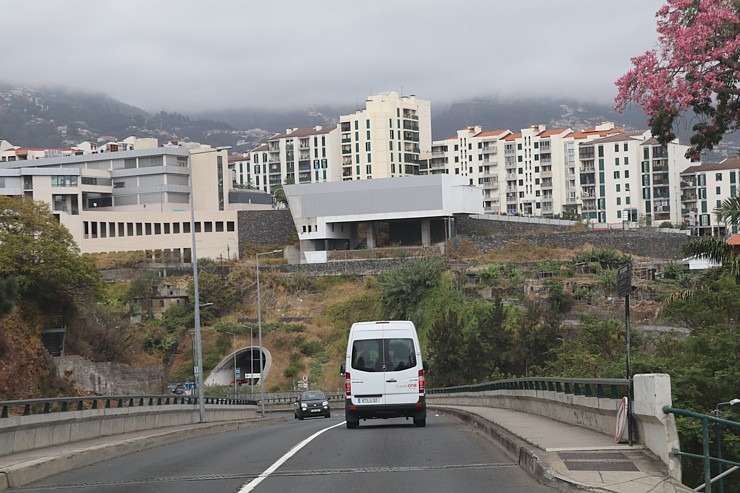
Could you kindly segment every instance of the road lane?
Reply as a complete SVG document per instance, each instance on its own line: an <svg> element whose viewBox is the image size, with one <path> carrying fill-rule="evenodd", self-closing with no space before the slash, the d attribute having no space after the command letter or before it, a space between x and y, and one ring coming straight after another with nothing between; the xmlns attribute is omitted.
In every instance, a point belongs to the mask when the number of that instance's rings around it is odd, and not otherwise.
<svg viewBox="0 0 740 493"><path fill-rule="evenodd" d="M340 412L331 418L297 421L286 415L285 422L194 439L133 454L58 475L29 486L8 491L48 491L76 493L134 493L236 493L270 468L295 446L321 430L325 430L277 467L251 491L258 493L304 491L376 493L380 491L460 491L471 492L495 490L504 493L550 493L557 490L538 484L493 444L453 420L430 412L426 428L415 428L411 421L400 419L361 422L359 429L347 430Z"/></svg>

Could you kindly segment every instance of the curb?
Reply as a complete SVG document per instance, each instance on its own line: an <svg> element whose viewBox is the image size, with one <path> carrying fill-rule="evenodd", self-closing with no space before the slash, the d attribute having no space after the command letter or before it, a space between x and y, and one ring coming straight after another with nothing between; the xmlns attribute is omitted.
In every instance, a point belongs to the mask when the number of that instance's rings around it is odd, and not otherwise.
<svg viewBox="0 0 740 493"><path fill-rule="evenodd" d="M505 453L532 477L541 483L561 490L576 491L606 492L607 490L593 488L564 477L555 472L541 455L546 453L496 424L474 413L458 409L430 405L428 408L444 413L462 422L492 441L503 449Z"/></svg>
<svg viewBox="0 0 740 493"><path fill-rule="evenodd" d="M194 438L206 436L258 426L262 426L284 421L282 418L252 418L247 420L200 424L185 428L180 427L175 430L159 430L148 436L126 439L121 439L122 435L114 435L110 437L118 440L112 443L84 448L84 442L78 442L80 448L60 455L41 458L12 466L0 471L0 492L32 483L62 472L149 449Z"/></svg>

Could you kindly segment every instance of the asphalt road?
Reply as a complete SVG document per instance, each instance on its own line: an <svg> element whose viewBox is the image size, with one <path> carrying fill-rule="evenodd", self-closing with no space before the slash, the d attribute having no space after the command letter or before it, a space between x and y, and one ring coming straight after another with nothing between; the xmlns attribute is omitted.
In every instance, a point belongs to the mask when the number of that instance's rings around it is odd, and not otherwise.
<svg viewBox="0 0 740 493"><path fill-rule="evenodd" d="M285 422L190 440L141 452L60 474L31 485L8 491L75 493L93 492L100 493L203 493L282 493L295 491L376 493L381 492L444 492L551 493L557 490L537 483L495 445L450 418L429 412L426 428L415 428L410 420L401 419L361 421L359 429L347 430L340 413L335 412L331 419L318 418L299 421L286 414Z"/></svg>

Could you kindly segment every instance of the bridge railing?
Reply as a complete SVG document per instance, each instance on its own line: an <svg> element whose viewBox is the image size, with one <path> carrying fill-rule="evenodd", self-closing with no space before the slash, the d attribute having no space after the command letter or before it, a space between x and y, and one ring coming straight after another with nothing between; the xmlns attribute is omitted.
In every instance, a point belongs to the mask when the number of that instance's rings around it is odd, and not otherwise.
<svg viewBox="0 0 740 493"><path fill-rule="evenodd" d="M671 451L673 455L704 460L704 475L705 481L703 485L694 489L697 491L705 490L704 491L711 493L713 483L719 482L720 486L720 492L724 491L724 487L723 482L725 477L740 470L740 463L736 460L729 460L722 458L722 437L721 426L726 426L736 429L740 429L740 423L716 417L670 407L664 405L663 412L700 420L702 424L703 455L682 452L676 448ZM717 455L712 457L710 450L711 441L709 435L710 422L715 426L715 443ZM711 466L713 463L717 465L717 476L712 479L711 470ZM724 470L725 465L732 466L730 469Z"/></svg>
<svg viewBox="0 0 740 493"><path fill-rule="evenodd" d="M64 412L105 409L152 406L163 406L189 404L198 404L197 396L173 395L126 395L124 396L96 396L74 397L43 398L8 401L0 401L0 419L12 416L26 416ZM222 405L256 405L258 401L247 399L239 399L219 397L204 397L205 404Z"/></svg>
<svg viewBox="0 0 740 493"><path fill-rule="evenodd" d="M534 377L532 378L525 378L507 379L477 384L441 388L427 389L427 394L449 394L469 392L480 392L500 390L523 390L546 391L590 397L618 399L627 395L629 386L627 379L593 379Z"/></svg>

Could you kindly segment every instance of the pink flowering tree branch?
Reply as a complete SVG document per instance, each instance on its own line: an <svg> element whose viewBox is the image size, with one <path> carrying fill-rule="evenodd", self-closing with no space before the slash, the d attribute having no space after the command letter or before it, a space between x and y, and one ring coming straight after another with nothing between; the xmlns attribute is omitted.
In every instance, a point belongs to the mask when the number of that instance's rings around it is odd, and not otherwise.
<svg viewBox="0 0 740 493"><path fill-rule="evenodd" d="M678 117L692 109L696 117L688 157L698 159L702 151L712 149L726 133L737 130L740 107L740 91L738 75L740 52L740 0L667 0L667 4L657 12L658 47L632 59L632 69L617 80L618 94L615 99L615 109L622 111L630 102L639 105L649 116L648 122L654 136L664 145L675 138L673 129Z"/></svg>

